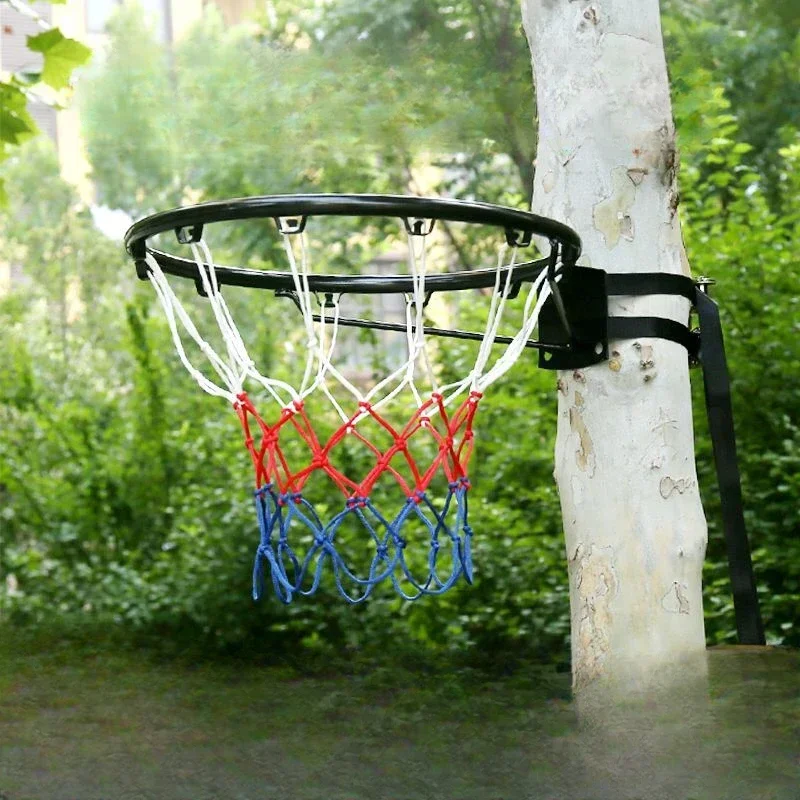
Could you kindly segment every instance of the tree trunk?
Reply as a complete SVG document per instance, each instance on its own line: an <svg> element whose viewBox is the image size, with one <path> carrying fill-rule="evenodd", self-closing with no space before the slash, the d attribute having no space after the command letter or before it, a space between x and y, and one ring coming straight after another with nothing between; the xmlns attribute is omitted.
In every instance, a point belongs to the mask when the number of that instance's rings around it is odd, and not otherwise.
<svg viewBox="0 0 800 800"><path fill-rule="evenodd" d="M579 691L600 679L640 680L691 658L702 672L705 646L701 586L707 531L696 479L687 351L664 339L610 341L610 361L586 369L558 374L559 409L555 474L560 494L570 579L573 685ZM572 225L582 237L585 252L579 263L613 272L663 272L689 274L677 212L675 136L657 0L523 0L524 23L532 53L539 120L533 211ZM612 316L661 316L687 323L690 305L681 297L611 298L609 311Z"/></svg>

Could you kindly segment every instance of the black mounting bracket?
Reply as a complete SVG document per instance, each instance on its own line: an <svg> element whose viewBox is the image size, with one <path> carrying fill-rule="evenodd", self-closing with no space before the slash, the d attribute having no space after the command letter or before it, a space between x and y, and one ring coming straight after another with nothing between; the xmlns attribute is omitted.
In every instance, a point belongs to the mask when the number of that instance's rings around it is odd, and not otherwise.
<svg viewBox="0 0 800 800"><path fill-rule="evenodd" d="M550 370L574 369L602 362L608 358L608 298L606 288L606 273L601 270L584 267L573 266L562 271L556 284L559 295L551 295L542 306L539 318L539 341L548 345L557 345L559 349L541 349L539 355L539 367ZM558 296L569 323L568 327L564 324L561 308L556 300Z"/></svg>
<svg viewBox="0 0 800 800"><path fill-rule="evenodd" d="M696 293L701 287L687 276L659 273L610 274L594 268L572 266L559 270L553 295L543 304L539 320L540 342L560 347L554 352L540 351L539 367L552 370L572 369L590 366L608 359L608 340L644 337L661 338L676 342L686 348L691 363L700 363L700 332L689 329L688 325L668 318L650 317L608 317L608 300L610 296L674 295L683 296L696 306Z"/></svg>

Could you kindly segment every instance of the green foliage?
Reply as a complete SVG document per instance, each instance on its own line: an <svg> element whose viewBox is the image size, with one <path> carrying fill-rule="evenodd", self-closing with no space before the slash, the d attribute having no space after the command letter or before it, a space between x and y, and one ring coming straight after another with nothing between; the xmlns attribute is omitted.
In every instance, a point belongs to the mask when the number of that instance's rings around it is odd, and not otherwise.
<svg viewBox="0 0 800 800"><path fill-rule="evenodd" d="M179 149L175 133L176 96L170 84L168 57L150 29L138 4L124 4L111 18L107 27L113 44L105 61L94 65L86 74L80 87L79 102L84 127L91 132L87 137L87 148L94 175L98 180L99 199L108 206L138 212L177 204L181 193L179 168L176 160ZM96 94L94 77L99 70L116 77L102 94Z"/></svg>
<svg viewBox="0 0 800 800"><path fill-rule="evenodd" d="M796 310L800 285L794 266L794 245L798 232L797 199L800 195L797 146L783 148L777 153L779 180L776 202L770 203L762 176L749 162L753 148L741 141L738 123L720 87L712 85L703 69L685 79L692 93L677 100L675 109L685 161L681 175L682 211L686 244L694 274L710 275L720 282L713 292L721 307L737 418L737 435L748 521L766 626L773 640L795 645L800 641L799 621L800 549L795 535L798 528L790 498L796 475L796 427L798 423L795 376L800 368L800 346L797 339ZM707 629L713 641L730 641L734 639L725 555L710 445L702 415L696 412L698 465L710 530L709 554L706 573ZM702 396L698 385L694 407L702 408Z"/></svg>
<svg viewBox="0 0 800 800"><path fill-rule="evenodd" d="M44 62L41 71L13 74L0 80L0 165L23 142L38 132L35 122L27 111L28 94L39 94L42 84L56 91L68 88L73 70L88 62L92 52L81 43L66 37L56 28L52 28L36 36L28 37L27 44L32 53L40 54ZM3 183L0 179L0 207L4 206L7 200ZM59 4L65 0L51 0ZM2 4L8 0L0 0Z"/></svg>
<svg viewBox="0 0 800 800"><path fill-rule="evenodd" d="M795 0L712 0L703 4L673 1L667 5L672 12L664 20L665 38L673 79L703 68L731 103L737 118L741 139L753 148L750 161L760 174L771 203L775 205L781 168L780 148L789 143L800 126L800 36L800 7Z"/></svg>
<svg viewBox="0 0 800 800"><path fill-rule="evenodd" d="M569 633L568 584L552 464L555 407L553 377L524 358L482 403L470 511L475 536L476 583L409 606L385 591L355 609L335 600L328 585L320 598L283 608L270 598L254 606L248 595L257 527L247 493L252 477L235 418L194 386L174 356L170 335L147 286L138 286L118 246L102 239L59 176L55 155L44 143L29 143L4 167L12 208L0 218L0 242L28 280L0 301L5 352L0 371L0 616L39 625L83 621L114 625L175 647L289 652L298 645L315 652L453 650L475 661L511 654L565 659ZM102 200L138 214L190 199L292 191L436 192L524 206L527 200L534 141L527 55L514 3L339 3L279 3L258 28L225 29L212 10L167 59L136 7L123 7L111 22L112 48L83 85L82 107L90 157ZM744 93L735 104L707 55L718 52L706 12L676 2L667 30L681 150L684 233L693 271L717 277L734 388L745 495L769 639L800 645L798 514L800 439L794 376L800 363L794 314L800 287L791 263L798 222L800 144L787 118L779 142L753 148L744 120L752 110ZM706 575L707 630L712 641L732 639L733 619L709 443L696 396L698 463L711 534ZM267 373L284 378L282 348L295 342L257 293L231 293L229 301L255 346L253 355ZM372 221L353 220L318 236L319 271L358 267L386 247L388 229ZM279 262L272 224L238 225L214 243L218 260L264 266ZM456 228L444 232L461 263L486 263L487 240ZM474 348L450 342L440 359L445 378L465 375ZM487 298L466 295L457 309L460 323L471 325ZM353 533L344 532L343 547L358 546ZM319 415L322 432L336 421ZM362 455L346 452L355 470Z"/></svg>
<svg viewBox="0 0 800 800"><path fill-rule="evenodd" d="M451 184L464 184L461 193L473 192L476 170L490 162L503 162L503 174L510 177L517 203L530 195L534 146L529 62L514 3L500 3L494 8L429 15L422 4L385 8L383 13L407 19L410 38L393 32L391 42L381 37L395 27L380 23L369 37L353 43L352 36L365 9L355 4L338 3L319 11L310 3L308 9L281 10L253 36L247 28L226 29L212 8L192 33L176 46L172 66L135 8L121 9L111 23L112 48L106 64L98 64L81 88L85 132L96 179L105 201L136 213L174 203L184 193L229 196L304 190L405 192L411 178L411 166L430 158L445 159ZM420 16L432 24L421 28Z"/></svg>

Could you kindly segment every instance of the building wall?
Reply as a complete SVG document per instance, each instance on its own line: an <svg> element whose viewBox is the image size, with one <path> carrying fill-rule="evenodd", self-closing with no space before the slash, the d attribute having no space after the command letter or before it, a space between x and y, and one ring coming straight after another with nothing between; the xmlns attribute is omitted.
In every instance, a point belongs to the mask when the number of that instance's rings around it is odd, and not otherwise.
<svg viewBox="0 0 800 800"><path fill-rule="evenodd" d="M41 66L41 58L36 54L29 52L26 46L26 36L40 34L42 29L36 21L14 9L9 5L3 2L0 6L0 68L5 72L13 72L37 69ZM50 11L52 7L49 3L37 2L32 4L33 10L41 16L46 22L50 22Z"/></svg>

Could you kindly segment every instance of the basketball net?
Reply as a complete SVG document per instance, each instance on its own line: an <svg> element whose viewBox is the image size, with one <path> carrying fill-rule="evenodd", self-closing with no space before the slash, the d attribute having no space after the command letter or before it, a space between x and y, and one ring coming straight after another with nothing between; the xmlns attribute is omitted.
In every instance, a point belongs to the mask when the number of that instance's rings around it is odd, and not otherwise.
<svg viewBox="0 0 800 800"><path fill-rule="evenodd" d="M463 379L441 386L425 334L427 248L424 234L410 232L408 225L408 268L413 289L405 298L405 357L403 363L369 389L361 389L335 365L340 315L339 297L328 296L321 303L309 287L309 249L305 234L280 232L302 318L306 357L299 386L262 374L250 356L218 284L212 254L204 239L191 245L199 280L224 343L219 352L204 339L152 254L145 255L150 279L162 307L181 363L204 391L230 402L239 418L255 473L255 502L260 533L253 574L253 598L261 596L267 568L277 597L287 604L296 594L309 595L319 588L329 562L338 591L351 603L365 601L376 585L388 579L401 596L409 600L446 591L462 576L472 582L471 537L468 515L468 467L473 447L475 413L486 389L508 371L524 351L549 292L545 268L529 286L521 302L521 318L517 333L503 349L495 341L512 293L516 248L504 243L498 253L495 280L483 336L472 369ZM341 509L325 521L303 493L311 476L324 474L344 499ZM367 567L359 571L350 566L337 546L344 526L355 523L364 531L370 544ZM324 442L317 434L304 404L311 395L324 397L340 422ZM355 440L369 456L370 468L355 477L336 464L337 449ZM385 515L373 501L373 490L381 476L390 476L403 495L399 511ZM410 398L415 411L402 426L391 420L387 407L402 394ZM425 531L424 557L409 557L406 530ZM192 364L183 342L187 335L200 350L215 378ZM287 435L301 442L305 456L298 464L287 453ZM413 455L414 444L423 438L435 457L423 463ZM448 484L443 497L429 496L432 481L443 476ZM364 430L367 421L392 443L380 446ZM258 389L266 405L258 409L246 389Z"/></svg>

